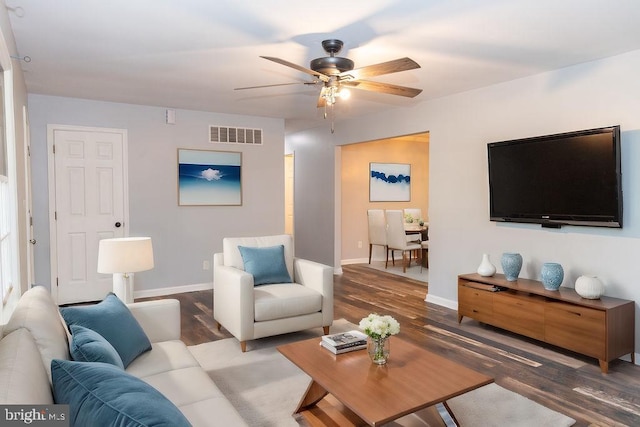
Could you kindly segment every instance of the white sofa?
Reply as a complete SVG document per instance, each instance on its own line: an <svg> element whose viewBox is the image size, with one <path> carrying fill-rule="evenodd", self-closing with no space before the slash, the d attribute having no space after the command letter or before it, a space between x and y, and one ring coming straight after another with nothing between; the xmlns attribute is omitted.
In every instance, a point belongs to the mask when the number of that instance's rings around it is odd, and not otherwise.
<svg viewBox="0 0 640 427"><path fill-rule="evenodd" d="M241 426L247 424L195 359L180 338L180 306L176 299L161 300L135 303L127 305L152 343L152 349L139 356L126 368L126 372L141 379L159 391L175 405L193 426ZM23 294L7 325L0 326L0 404L54 404L51 381L51 359L70 360L68 333L58 309L45 287L37 286Z"/></svg>
<svg viewBox="0 0 640 427"><path fill-rule="evenodd" d="M242 352L246 351L246 341L254 339L320 327L324 327L324 333L328 334L333 321L333 269L329 266L315 262L294 257L293 240L291 235L272 235L274 236L223 238L223 252L214 254L213 272L214 280L214 319L240 341ZM274 283L254 286L254 276L245 271L244 261L238 247L263 248L272 248L280 245L284 246L284 261L292 283Z"/></svg>

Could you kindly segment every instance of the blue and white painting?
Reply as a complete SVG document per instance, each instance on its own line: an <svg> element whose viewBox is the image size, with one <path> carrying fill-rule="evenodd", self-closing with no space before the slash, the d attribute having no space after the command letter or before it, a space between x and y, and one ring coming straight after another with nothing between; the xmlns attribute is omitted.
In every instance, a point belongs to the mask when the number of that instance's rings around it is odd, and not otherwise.
<svg viewBox="0 0 640 427"><path fill-rule="evenodd" d="M379 201L410 201L411 192L410 189L410 182L411 168L410 164L380 163L370 163L370 201L374 202Z"/></svg>
<svg viewBox="0 0 640 427"><path fill-rule="evenodd" d="M241 174L241 152L227 152L200 150L178 149L178 191L179 205L224 205L229 206L242 204Z"/></svg>

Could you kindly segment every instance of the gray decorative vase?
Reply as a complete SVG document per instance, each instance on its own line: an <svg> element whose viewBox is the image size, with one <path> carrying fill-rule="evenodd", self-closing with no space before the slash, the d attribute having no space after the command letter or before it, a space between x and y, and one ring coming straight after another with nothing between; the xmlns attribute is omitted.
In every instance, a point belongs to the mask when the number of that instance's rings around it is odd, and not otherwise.
<svg viewBox="0 0 640 427"><path fill-rule="evenodd" d="M502 268L507 281L516 281L521 270L523 261L522 256L518 253L503 253L501 261Z"/></svg>
<svg viewBox="0 0 640 427"><path fill-rule="evenodd" d="M544 263L542 267L541 274L541 280L545 289L550 290L557 291L561 285L564 277L564 273L563 269L561 265L557 263Z"/></svg>

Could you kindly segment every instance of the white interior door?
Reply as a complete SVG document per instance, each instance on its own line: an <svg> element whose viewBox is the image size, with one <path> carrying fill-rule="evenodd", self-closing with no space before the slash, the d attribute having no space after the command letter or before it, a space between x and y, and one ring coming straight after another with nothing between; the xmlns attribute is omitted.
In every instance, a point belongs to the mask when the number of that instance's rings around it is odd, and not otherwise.
<svg viewBox="0 0 640 427"><path fill-rule="evenodd" d="M55 271L56 277L52 284L53 295L57 294L57 304L102 300L112 288L112 275L97 274L98 243L101 238L122 237L126 235L125 158L126 132L121 130L74 128L53 128L53 152L55 175L55 210L54 214L55 236L55 260L52 264L52 277Z"/></svg>
<svg viewBox="0 0 640 427"><path fill-rule="evenodd" d="M28 240L27 247L27 280L28 288L32 287L35 282L34 259L34 247L37 242L34 235L33 218L33 203L31 183L31 160L30 135L27 107L23 107L24 145L25 181L26 226L26 235ZM25 292L28 289L21 289L21 292Z"/></svg>

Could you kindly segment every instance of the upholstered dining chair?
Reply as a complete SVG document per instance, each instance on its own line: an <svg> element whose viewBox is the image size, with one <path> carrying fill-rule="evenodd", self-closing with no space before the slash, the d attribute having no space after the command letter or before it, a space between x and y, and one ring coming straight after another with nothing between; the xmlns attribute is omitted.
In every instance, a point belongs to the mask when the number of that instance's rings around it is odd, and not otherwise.
<svg viewBox="0 0 640 427"><path fill-rule="evenodd" d="M388 252L386 240L386 226L384 210L380 209L370 209L367 211L368 225L369 251L369 264L371 264L373 246L378 245L383 247L386 255L386 259L388 262Z"/></svg>
<svg viewBox="0 0 640 427"><path fill-rule="evenodd" d="M388 249L392 251L397 250L402 252L403 272L406 272L406 269L411 260L411 251L417 251L419 259L421 251L421 244L414 242L407 242L407 240L404 225L404 216L402 210L386 210L385 214L386 220L386 232ZM384 264L387 269L388 262Z"/></svg>
<svg viewBox="0 0 640 427"><path fill-rule="evenodd" d="M223 238L223 252L214 254L213 272L214 288L213 297L214 319L219 330L223 325L240 342L241 350L246 352L246 344L249 340L314 328L322 327L324 335L328 334L333 321L333 267L294 257L293 239L291 235L272 235L274 236Z"/></svg>

